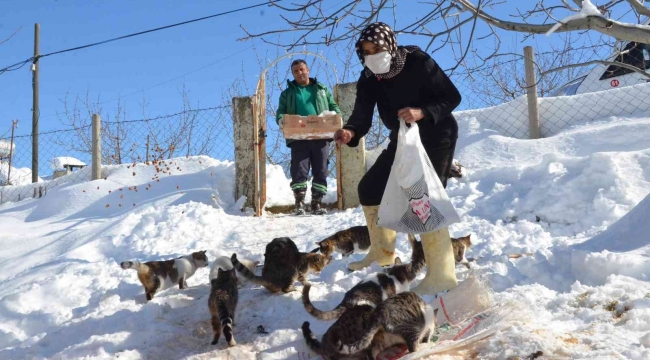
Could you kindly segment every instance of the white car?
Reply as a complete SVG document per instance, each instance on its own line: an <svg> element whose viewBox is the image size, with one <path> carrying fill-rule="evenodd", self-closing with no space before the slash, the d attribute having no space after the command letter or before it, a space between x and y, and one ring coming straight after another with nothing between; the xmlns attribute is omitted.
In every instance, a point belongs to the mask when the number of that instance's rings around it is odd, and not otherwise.
<svg viewBox="0 0 650 360"><path fill-rule="evenodd" d="M626 68L614 65L597 64L587 75L572 80L552 93L549 97L562 96L567 96L586 93L608 90L620 87L636 85L642 83L650 82L650 79L644 76L639 73ZM641 43L630 42L625 45L622 55L613 54L607 61L625 63L641 69L650 70L650 45Z"/></svg>

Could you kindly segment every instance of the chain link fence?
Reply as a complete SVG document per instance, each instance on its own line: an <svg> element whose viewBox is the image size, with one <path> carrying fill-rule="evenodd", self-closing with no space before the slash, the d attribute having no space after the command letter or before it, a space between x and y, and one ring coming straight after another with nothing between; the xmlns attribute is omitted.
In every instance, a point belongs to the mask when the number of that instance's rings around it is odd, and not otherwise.
<svg viewBox="0 0 650 360"><path fill-rule="evenodd" d="M102 121L102 163L108 165L148 161L182 156L205 155L222 160L234 160L232 109L230 105L209 108L183 111L178 113L138 120ZM572 126L612 116L623 116L650 111L650 86L645 78L635 73L622 71L620 67L601 65L573 77L571 72L555 78L548 74L540 78L538 84L540 133L542 137L551 136ZM90 179L90 174L85 168L90 165L91 147L91 132L90 119L73 127L39 134L38 184L31 183L31 135L13 137L12 157L7 156L11 141L9 137L0 138L0 202L17 201L30 197L39 197L60 183ZM464 99L454 113L458 120L475 118L482 126L496 131L504 136L527 140L530 133L525 81L524 60L520 55L496 64L491 74L456 73L449 75ZM276 123L274 110L278 95L270 92L267 101L267 163L281 166L289 179L290 152ZM370 167L387 144L389 133L375 113L372 128L366 136L366 170ZM337 175L336 145L333 141L330 145L329 176L333 181ZM283 85L276 85L277 91L283 89ZM505 79L499 84L500 76Z"/></svg>
<svg viewBox="0 0 650 360"><path fill-rule="evenodd" d="M111 121L101 121L101 157L103 165L114 165L132 163L139 163L184 156L206 155L217 159L234 161L234 152L232 110L231 106L216 107L182 111L178 113L139 120ZM49 189L64 183L90 180L92 128L89 121L68 129L39 133L38 166L38 183L32 183L32 135L14 136L13 141L13 150L11 156L1 156L8 151L0 152L0 203L44 196ZM0 149L8 150L12 138L0 138Z"/></svg>

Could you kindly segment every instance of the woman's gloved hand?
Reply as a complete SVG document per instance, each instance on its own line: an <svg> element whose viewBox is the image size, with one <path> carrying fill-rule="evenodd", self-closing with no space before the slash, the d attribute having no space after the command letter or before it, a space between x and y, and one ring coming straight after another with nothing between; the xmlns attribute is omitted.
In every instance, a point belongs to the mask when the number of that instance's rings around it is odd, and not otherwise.
<svg viewBox="0 0 650 360"><path fill-rule="evenodd" d="M420 120L424 118L424 114L422 110L423 109L418 108L408 107L407 108L403 108L399 110L397 114L399 118L403 119L406 123L412 123Z"/></svg>
<svg viewBox="0 0 650 360"><path fill-rule="evenodd" d="M334 136L334 140L340 145L349 143L351 140L355 135L354 131L347 129L340 129L335 132Z"/></svg>

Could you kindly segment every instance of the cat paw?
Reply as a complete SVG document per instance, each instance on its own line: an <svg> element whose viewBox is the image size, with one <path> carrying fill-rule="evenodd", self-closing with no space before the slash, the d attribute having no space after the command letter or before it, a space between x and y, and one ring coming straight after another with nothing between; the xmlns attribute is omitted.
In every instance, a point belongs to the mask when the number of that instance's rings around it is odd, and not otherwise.
<svg viewBox="0 0 650 360"><path fill-rule="evenodd" d="M229 346L232 347L237 345L236 341L234 339L229 342L228 343Z"/></svg>

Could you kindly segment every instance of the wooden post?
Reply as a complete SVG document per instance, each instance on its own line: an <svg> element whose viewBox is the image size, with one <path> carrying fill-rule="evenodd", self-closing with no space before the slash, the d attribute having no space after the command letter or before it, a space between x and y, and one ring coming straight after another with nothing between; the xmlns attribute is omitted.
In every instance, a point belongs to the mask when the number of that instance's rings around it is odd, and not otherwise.
<svg viewBox="0 0 650 360"><path fill-rule="evenodd" d="M525 70L526 78L526 87L528 107L530 139L536 139L540 138L539 112L539 108L537 92L537 84L535 66L534 51L531 46L525 46L524 51Z"/></svg>
<svg viewBox="0 0 650 360"><path fill-rule="evenodd" d="M340 209L346 209L356 207L360 205L358 194L358 185L361 179L365 174L365 140L363 137L359 142L358 146L353 148L346 145L341 146L338 155L337 175L339 204ZM348 83L346 84L336 84L334 92L336 101L342 113L342 117L344 121L348 119L352 112L356 98L356 83Z"/></svg>
<svg viewBox="0 0 650 360"><path fill-rule="evenodd" d="M253 96L252 101L251 111L253 119L252 120L252 126L251 130L253 135L254 180L253 187L254 185L253 197L253 207L255 211L255 216L261 216L260 197L260 175L261 177L259 162L260 164L259 153L259 118L258 114L259 108L259 102L257 96Z"/></svg>
<svg viewBox="0 0 650 360"><path fill-rule="evenodd" d="M101 120L99 114L93 114L92 117L92 163L91 180L96 180L101 178L101 138L100 134L101 128Z"/></svg>
<svg viewBox="0 0 650 360"><path fill-rule="evenodd" d="M256 114L257 118L258 145L257 150L258 153L257 166L259 170L259 179L258 183L259 189L259 212L258 216L262 216L262 210L265 206L267 196L266 181L266 107L265 84L265 74L262 74L258 83L256 94L257 108Z"/></svg>
<svg viewBox="0 0 650 360"><path fill-rule="evenodd" d="M32 119L32 183L38 182L38 153L39 147L38 143L39 129L39 67L40 29L40 25L36 22L35 26L34 41L34 46L33 73L33 103L32 112L33 110Z"/></svg>
<svg viewBox="0 0 650 360"><path fill-rule="evenodd" d="M14 143L14 133L15 127L17 127L18 120L16 119L12 121L12 123L11 138L9 156L8 172L7 179L7 184L5 185L12 185L11 183L11 179L10 175L11 175L12 162ZM0 204L2 203L1 201Z"/></svg>
<svg viewBox="0 0 650 360"><path fill-rule="evenodd" d="M148 165L149 165L149 161L150 161L149 157L150 157L149 151L150 141L150 136L148 133L146 143L146 155L145 164Z"/></svg>

